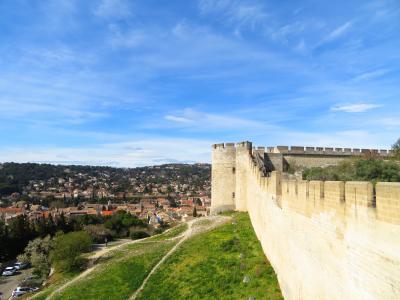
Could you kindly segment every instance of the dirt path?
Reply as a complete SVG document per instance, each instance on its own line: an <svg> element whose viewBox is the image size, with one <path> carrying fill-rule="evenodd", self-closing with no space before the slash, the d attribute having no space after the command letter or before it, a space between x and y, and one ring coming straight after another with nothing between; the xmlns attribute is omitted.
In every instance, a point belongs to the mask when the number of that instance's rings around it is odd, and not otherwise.
<svg viewBox="0 0 400 300"><path fill-rule="evenodd" d="M145 279L142 284L135 292L130 298L130 300L136 299L150 278L164 262L167 258L171 256L183 242L190 238L194 235L210 230L231 219L229 218L231 217L215 216L204 218L199 219L195 219L188 222L188 228L183 234L183 238L156 264ZM196 223L199 223L206 221L204 226L200 225L196 227ZM210 223L206 222L210 220Z"/></svg>

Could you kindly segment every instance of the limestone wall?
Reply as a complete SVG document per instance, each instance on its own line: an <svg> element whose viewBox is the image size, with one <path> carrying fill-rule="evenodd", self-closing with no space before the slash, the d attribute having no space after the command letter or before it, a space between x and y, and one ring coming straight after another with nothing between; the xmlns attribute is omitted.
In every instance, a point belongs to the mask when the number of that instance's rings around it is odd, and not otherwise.
<svg viewBox="0 0 400 300"><path fill-rule="evenodd" d="M211 192L212 196L211 211L213 213L217 213L221 211L234 210L236 206L235 204L236 178L236 149L234 143L227 143L225 144L221 144L213 145L212 158L212 188Z"/></svg>
<svg viewBox="0 0 400 300"><path fill-rule="evenodd" d="M266 255L276 271L285 299L400 299L400 183L378 183L375 190L369 182L338 182L302 181L282 179L280 172L273 172L266 176L262 173L250 154L241 156L242 163L236 163L236 167L245 169L240 171L242 175L239 183L247 187L241 190L241 198L246 204L235 203L242 209L247 208L254 228Z"/></svg>
<svg viewBox="0 0 400 300"><path fill-rule="evenodd" d="M247 175L248 170L246 167L246 161L252 148L251 143L246 142L236 144L236 176L235 205L235 209L239 211L247 211L247 185L248 173Z"/></svg>
<svg viewBox="0 0 400 300"><path fill-rule="evenodd" d="M353 157L351 156L346 156L324 155L314 155L311 154L307 155L284 155L284 159L287 164L289 165L293 165L307 167L321 167L340 164L339 163L344 160L348 160Z"/></svg>

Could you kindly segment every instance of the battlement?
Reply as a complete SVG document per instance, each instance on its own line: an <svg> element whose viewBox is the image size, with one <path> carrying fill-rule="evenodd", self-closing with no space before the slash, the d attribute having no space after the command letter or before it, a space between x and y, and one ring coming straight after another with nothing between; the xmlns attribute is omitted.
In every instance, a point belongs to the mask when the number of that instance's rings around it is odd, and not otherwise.
<svg viewBox="0 0 400 300"><path fill-rule="evenodd" d="M321 147L297 146L277 146L273 147L267 147L266 153L277 153L294 155L298 154L305 155L326 155L349 156L358 156L364 154L375 154L381 156L387 156L392 154L393 150L379 149L371 149L349 148L343 148Z"/></svg>
<svg viewBox="0 0 400 300"><path fill-rule="evenodd" d="M212 149L228 149L226 148L233 149L231 148L240 149L248 149L248 150L252 149L252 143L247 141L243 141L245 142L231 143L224 143L214 144L212 145Z"/></svg>
<svg viewBox="0 0 400 300"><path fill-rule="evenodd" d="M235 143L221 143L217 144L213 144L212 147L214 149L222 149L231 148L235 148Z"/></svg>
<svg viewBox="0 0 400 300"><path fill-rule="evenodd" d="M220 143L212 145L212 149L240 148L250 149L269 154L273 154L294 155L298 154L305 155L325 155L348 156L359 156L363 154L375 154L379 156L385 157L391 155L393 152L393 150L381 149L371 149L351 148L329 147L321 147L299 146L282 146L266 147L260 146L256 147L252 147L252 143L247 141L242 142L234 143Z"/></svg>
<svg viewBox="0 0 400 300"><path fill-rule="evenodd" d="M400 183L377 183L375 189L371 182L314 181L294 180L290 180L282 179L282 200L287 203L288 207L298 213L308 216L325 212L332 210L338 218L366 218L373 219L394 224L400 224Z"/></svg>

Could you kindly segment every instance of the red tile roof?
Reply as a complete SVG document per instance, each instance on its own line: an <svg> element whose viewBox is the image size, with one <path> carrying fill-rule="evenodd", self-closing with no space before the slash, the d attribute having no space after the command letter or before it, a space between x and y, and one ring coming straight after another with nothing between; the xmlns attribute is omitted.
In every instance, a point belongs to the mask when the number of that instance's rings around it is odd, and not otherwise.
<svg viewBox="0 0 400 300"><path fill-rule="evenodd" d="M106 211L102 211L101 214L104 216L109 216L113 215L114 212L112 211L104 210Z"/></svg>

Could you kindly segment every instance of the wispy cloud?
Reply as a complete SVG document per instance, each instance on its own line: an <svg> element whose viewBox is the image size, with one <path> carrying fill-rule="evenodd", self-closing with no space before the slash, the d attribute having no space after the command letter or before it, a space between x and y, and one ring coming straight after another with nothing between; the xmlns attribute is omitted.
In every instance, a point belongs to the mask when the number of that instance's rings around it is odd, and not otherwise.
<svg viewBox="0 0 400 300"><path fill-rule="evenodd" d="M5 141L0 148L0 159L12 160L14 154L19 160L50 161L88 161L127 165L179 160L192 161L195 156L192 152L185 152L192 144L208 151L213 139L218 141L249 139L264 145L296 143L347 145L354 140L354 144L391 144L390 137L398 135L399 103L399 42L398 1L374 1L374 7L364 7L351 2L319 5L309 1L302 2L301 11L281 1L243 0L197 0L194 7L190 1L70 0L45 1L6 1L0 6L3 13L0 55L0 138ZM148 143L146 147L134 144L130 148L114 144L122 141ZM372 129L368 124L367 114L377 120ZM347 10L339 12L331 7L344 4ZM164 156L163 148L171 148ZM196 139L205 145L194 144ZM192 136L192 141L181 141ZM167 143L169 139L177 145Z"/></svg>
<svg viewBox="0 0 400 300"><path fill-rule="evenodd" d="M268 19L268 15L265 10L264 6L258 3L254 3L250 4L246 2L238 0L200 0L199 5L200 11L204 14L221 14L226 21L237 26L248 26L254 28L255 26L264 22Z"/></svg>
<svg viewBox="0 0 400 300"><path fill-rule="evenodd" d="M357 104L350 104L338 105L331 107L331 111L340 111L348 113L358 113L365 112L372 109L381 107L381 105L364 103L359 103Z"/></svg>
<svg viewBox="0 0 400 300"><path fill-rule="evenodd" d="M146 40L146 35L142 31L137 29L131 30L127 32L122 32L119 26L115 25L116 24L112 24L108 26L111 33L111 35L109 39L109 42L113 48L131 48L139 46L145 42Z"/></svg>
<svg viewBox="0 0 400 300"><path fill-rule="evenodd" d="M125 18L131 15L131 8L128 1L124 0L101 0L101 1L94 11L94 14L99 17L106 18Z"/></svg>
<svg viewBox="0 0 400 300"><path fill-rule="evenodd" d="M212 128L216 130L230 130L235 129L241 131L245 130L245 131L254 129L255 130L260 130L269 128L269 125L263 122L258 121L237 116L226 114L220 114L206 113L202 112L189 108L188 108L175 115L170 114L165 116L165 120L172 122L179 126L182 126L186 128L190 128L197 131L208 130Z"/></svg>
<svg viewBox="0 0 400 300"><path fill-rule="evenodd" d="M357 82L367 80L369 80L380 77L388 73L389 73L390 70L386 69L377 69L377 70L366 72L360 74L353 79L353 80Z"/></svg>
<svg viewBox="0 0 400 300"><path fill-rule="evenodd" d="M343 35L351 28L352 24L351 20L338 27L334 30L326 37L326 41L330 41L335 39Z"/></svg>
<svg viewBox="0 0 400 300"><path fill-rule="evenodd" d="M166 115L165 118L166 120L179 123L190 123L194 120L191 120L187 118L179 116L170 115Z"/></svg>
<svg viewBox="0 0 400 300"><path fill-rule="evenodd" d="M350 30L353 25L353 21L348 21L331 31L327 34L318 42L314 48L317 48L323 45L334 41L338 39L344 35Z"/></svg>

